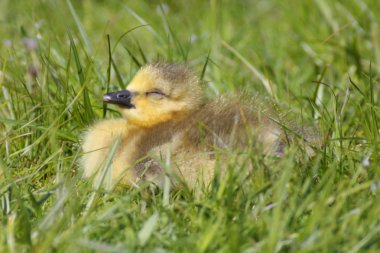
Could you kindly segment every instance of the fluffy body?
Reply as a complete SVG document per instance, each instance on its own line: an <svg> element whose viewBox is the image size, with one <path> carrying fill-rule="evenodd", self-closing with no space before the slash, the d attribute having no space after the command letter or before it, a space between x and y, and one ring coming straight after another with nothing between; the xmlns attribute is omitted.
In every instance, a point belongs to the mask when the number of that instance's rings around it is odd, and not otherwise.
<svg viewBox="0 0 380 253"><path fill-rule="evenodd" d="M130 186L141 180L149 180L161 185L165 164L170 158L170 169L175 178L185 182L189 187L194 188L198 181L208 185L214 174L215 162L214 150L244 147L248 145L259 145L264 153L275 153L278 147L280 138L280 129L272 120L271 112L253 100L248 101L238 96L224 96L209 102L205 100L197 77L183 65L164 64L156 64L143 67L127 87L128 91L134 94L131 102L135 107L131 109L120 107L124 119L115 119L103 120L92 126L85 136L83 144L83 152L82 165L86 178L94 175L104 165L105 161L110 154L110 148L118 139L120 143L112 159L112 182Z"/></svg>

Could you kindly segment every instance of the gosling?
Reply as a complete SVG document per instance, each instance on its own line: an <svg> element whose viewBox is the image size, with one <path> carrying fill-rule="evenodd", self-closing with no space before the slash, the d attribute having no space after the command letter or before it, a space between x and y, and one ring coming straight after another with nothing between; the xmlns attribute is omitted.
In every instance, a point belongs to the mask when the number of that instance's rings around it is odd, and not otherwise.
<svg viewBox="0 0 380 253"><path fill-rule="evenodd" d="M103 120L95 124L84 136L82 165L85 177L99 176L99 171L108 162L110 166L112 183L129 187L141 180L149 180L161 186L165 165L158 158L170 161L173 174L193 188L199 180L206 184L210 182L214 174L215 166L215 156L213 152L216 148L226 149L251 145L250 141L255 136L255 144L259 145L264 154L275 154L278 150L280 142L281 129L272 119L273 114L254 101L245 101L239 96L224 96L212 101L205 99L199 78L184 65L176 64L157 63L145 66L141 68L125 90L106 94L103 98L104 102L117 105L123 117L119 119L111 119Z"/></svg>

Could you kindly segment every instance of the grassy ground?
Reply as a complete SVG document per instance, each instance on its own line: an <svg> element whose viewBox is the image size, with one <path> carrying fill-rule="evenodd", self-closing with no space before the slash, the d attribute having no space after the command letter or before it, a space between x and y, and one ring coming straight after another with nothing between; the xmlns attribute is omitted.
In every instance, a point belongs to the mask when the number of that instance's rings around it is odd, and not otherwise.
<svg viewBox="0 0 380 253"><path fill-rule="evenodd" d="M191 4L184 1L109 1L19 1L1 0L0 6L0 196L2 205L0 215L0 252L380 252L380 246L379 77L380 71L380 2L376 0L315 0L195 1ZM247 165L231 161L229 165L231 172L225 179L216 179L214 185L200 197L186 190L171 192L168 200L162 191L153 190L147 185L119 192L92 191L89 182L82 180L78 162L81 155L80 134L92 122L105 116L101 99L103 92L125 86L140 65L161 59L187 63L200 73L208 61L204 77L210 97L243 89L269 97L277 104L290 110L299 118L299 122L315 119L321 130L325 145L312 160L302 155L302 147L289 147L283 158L274 162L248 150L250 162L256 169L248 178L238 173ZM107 111L106 117L117 116L115 112Z"/></svg>

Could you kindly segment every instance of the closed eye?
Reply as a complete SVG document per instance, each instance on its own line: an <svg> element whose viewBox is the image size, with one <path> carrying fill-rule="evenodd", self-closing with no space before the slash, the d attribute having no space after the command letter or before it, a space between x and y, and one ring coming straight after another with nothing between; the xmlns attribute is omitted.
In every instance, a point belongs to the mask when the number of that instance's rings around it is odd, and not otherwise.
<svg viewBox="0 0 380 253"><path fill-rule="evenodd" d="M147 98L152 99L150 100L157 101L162 100L168 97L167 96L167 95L161 91L159 90L154 90L146 92L146 94Z"/></svg>
<svg viewBox="0 0 380 253"><path fill-rule="evenodd" d="M146 95L157 95L166 96L166 94L159 90L152 90L154 91L150 91L146 92Z"/></svg>

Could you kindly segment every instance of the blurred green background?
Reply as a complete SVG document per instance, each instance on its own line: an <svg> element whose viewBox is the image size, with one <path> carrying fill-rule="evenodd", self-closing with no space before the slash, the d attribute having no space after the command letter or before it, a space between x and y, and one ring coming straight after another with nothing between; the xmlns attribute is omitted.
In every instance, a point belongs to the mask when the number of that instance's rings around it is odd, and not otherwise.
<svg viewBox="0 0 380 253"><path fill-rule="evenodd" d="M380 252L379 143L380 0L314 0L164 1L48 1L40 0L20 1L0 0L0 194L1 199L0 228L0 252ZM297 122L314 121L320 128L324 144L315 158L310 159L299 154L302 147L289 148L284 158L277 162L267 160L252 152L250 162L256 170L251 177L232 176L214 185L201 196L185 190L171 193L169 205L163 201L161 191L151 192L148 185L119 192L93 191L89 182L82 180L78 162L81 155L80 136L91 123L103 117L118 117L111 107L106 111L101 101L102 94L126 85L142 64L157 61L186 63L204 78L209 97L243 91L269 98L280 110L291 111ZM238 171L246 166L230 161L232 170Z"/></svg>

